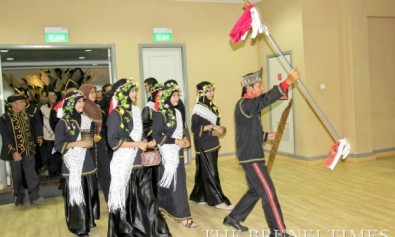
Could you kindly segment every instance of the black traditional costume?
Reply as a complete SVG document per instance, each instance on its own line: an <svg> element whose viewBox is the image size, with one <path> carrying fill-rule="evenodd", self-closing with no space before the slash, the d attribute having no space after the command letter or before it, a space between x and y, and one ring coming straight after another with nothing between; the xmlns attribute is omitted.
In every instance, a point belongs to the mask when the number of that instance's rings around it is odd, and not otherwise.
<svg viewBox="0 0 395 237"><path fill-rule="evenodd" d="M23 204L25 194L23 186L23 176L25 176L29 192L30 201L33 202L39 198L39 178L35 170L35 162L34 155L36 151L35 148L35 143L31 123L31 118L25 111L19 112L15 112L10 108L0 117L0 129L2 141L1 159L10 161L12 175L14 196L16 205ZM25 100L25 95L21 94L16 94L8 97L7 102L11 103L18 100ZM35 128L35 135L42 137L42 128L39 123ZM15 161L12 156L15 152L19 153L21 160Z"/></svg>
<svg viewBox="0 0 395 237"><path fill-rule="evenodd" d="M211 206L215 206L224 203L229 206L231 204L228 198L223 193L221 186L218 170L218 154L220 147L218 136L215 136L212 130L204 131L204 127L208 125L220 125L220 119L219 112L214 103L206 97L207 89L214 89L214 85L209 82L205 81L197 84L198 101L193 110L192 115L191 129L193 133L196 157L196 165L195 182L194 187L190 195L190 200L200 203L206 203ZM231 209L232 205L228 208Z"/></svg>
<svg viewBox="0 0 395 237"><path fill-rule="evenodd" d="M249 188L228 216L224 219L224 224L228 224L235 226L235 222L244 221L252 210L257 202L262 198L262 205L268 226L271 232L271 236L281 236L275 234L285 233L285 226L281 209L272 180L266 168L262 143L267 140L268 133L264 132L262 127L260 111L274 102L283 96L288 88L288 84L283 83L278 86L259 96L251 98L246 94L236 103L234 116L235 116L236 139L237 151L237 158L245 171ZM243 76L242 81L244 87L248 86L252 86L262 80L262 70ZM246 231L246 227L241 227Z"/></svg>
<svg viewBox="0 0 395 237"><path fill-rule="evenodd" d="M81 91L68 93L63 101L62 110L58 113L63 114L62 118L57 124L55 130L55 143L54 148L63 155L62 176L65 177L65 188L64 192L65 210L66 223L70 232L80 236L87 236L91 228L95 226L95 219L99 219L100 215L100 208L98 190L96 175L96 165L91 153L87 148L79 147L67 148L68 143L81 140L81 130L91 130L92 122L87 116L79 113L75 110L75 105L80 98L84 98Z"/></svg>
<svg viewBox="0 0 395 237"><path fill-rule="evenodd" d="M108 201L109 189L111 180L110 169L110 159L108 155L106 141L106 134L104 134L103 123L104 114L99 105L89 100L89 94L92 89L95 88L92 84L83 84L80 88L87 100L85 101L84 114L92 119L94 132L95 135L101 139L94 143L94 147L90 151L95 160L97 168L97 177L104 196L106 202Z"/></svg>
<svg viewBox="0 0 395 237"><path fill-rule="evenodd" d="M160 179L158 193L158 202L163 212L180 222L186 221L186 227L196 227L197 225L192 220L191 214L188 202L188 196L186 186L186 175L184 162L179 159L180 146L175 144L176 139L183 139L183 124L181 112L173 107L170 101L171 98L174 93L179 91L178 86L164 86L161 90L156 102L158 113L155 113L153 117L153 138L156 142L159 148L162 158L162 163L160 167Z"/></svg>
<svg viewBox="0 0 395 237"><path fill-rule="evenodd" d="M152 236L171 236L167 225L163 217L160 213L152 188L152 183L149 168L141 166L140 150L136 147L132 148L123 148L121 147L124 142L136 142L141 141L143 133L143 128L140 111L138 107L133 105L129 95L130 91L136 86L135 82L130 80L121 79L113 98L118 105L110 114L107 121L107 135L109 144L114 151L110 166L111 172L111 180L108 204L109 211L108 234L109 237L127 236L139 237Z"/></svg>

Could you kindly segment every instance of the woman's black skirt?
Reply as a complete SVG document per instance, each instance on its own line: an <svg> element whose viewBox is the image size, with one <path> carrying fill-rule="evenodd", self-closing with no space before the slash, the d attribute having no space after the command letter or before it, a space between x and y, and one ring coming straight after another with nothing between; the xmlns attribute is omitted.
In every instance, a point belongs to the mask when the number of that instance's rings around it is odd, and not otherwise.
<svg viewBox="0 0 395 237"><path fill-rule="evenodd" d="M169 188L158 187L158 203L162 211L176 220L185 220L191 218L191 214L188 201L188 197L186 183L186 176L184 160L182 157L179 161L177 169L176 180L177 178L176 185L176 189L174 189L174 181ZM160 168L160 177L162 177L164 171L164 167L161 163Z"/></svg>
<svg viewBox="0 0 395 237"><path fill-rule="evenodd" d="M160 213L158 205L152 190L151 169L149 168L134 168L132 171L128 186L128 195L126 201L126 213L123 217L120 212L114 213L109 213L108 234L109 237L121 237L125 236L142 237L153 236L158 237L171 236L169 229L166 222Z"/></svg>
<svg viewBox="0 0 395 237"><path fill-rule="evenodd" d="M100 219L100 207L96 174L92 174L90 175L86 175L81 177L82 186L85 200L85 205L81 206L73 205L72 207L69 203L69 192L68 187L69 177L65 177L65 190L64 194L65 208L65 213L66 221L69 231L77 235L88 234L92 227L96 226L94 220Z"/></svg>
<svg viewBox="0 0 395 237"><path fill-rule="evenodd" d="M194 201L198 203L203 202L207 202L208 205L213 206L223 203L229 205L231 204L229 200L223 193L219 177L218 168L218 150L210 152L205 152L201 151L200 154L196 154L196 165L195 182L194 187L190 195L190 200Z"/></svg>

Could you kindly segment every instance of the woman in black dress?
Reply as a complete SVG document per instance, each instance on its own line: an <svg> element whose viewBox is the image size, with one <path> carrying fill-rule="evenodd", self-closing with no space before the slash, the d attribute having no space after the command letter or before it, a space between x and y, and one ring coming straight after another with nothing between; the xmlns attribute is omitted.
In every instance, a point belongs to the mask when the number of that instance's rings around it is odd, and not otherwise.
<svg viewBox="0 0 395 237"><path fill-rule="evenodd" d="M133 80L121 79L114 86L115 90L111 108L116 107L110 114L107 121L107 131L108 143L114 151L110 166L111 174L111 180L108 204L109 211L108 234L109 237L127 236L139 237L152 236L171 236L167 225L163 217L160 213L152 188L152 184L149 167L142 167L141 162L141 150L145 151L149 147L154 147L156 143L143 141L142 142L143 128L140 109L136 106L132 104L136 99L137 94L136 89L136 84Z"/></svg>
<svg viewBox="0 0 395 237"><path fill-rule="evenodd" d="M62 108L63 114L62 118L57 124L55 130L55 142L54 144L55 150L63 154L63 159L62 174L65 179L64 202L65 200L65 213L66 221L69 231L79 236L88 236L90 229L95 226L94 220L99 218L100 210L98 190L96 176L96 166L93 158L88 150L93 146L93 141L81 141L81 131L86 130L91 130L91 119L82 114L85 103L85 98L80 90L67 94L63 102Z"/></svg>
<svg viewBox="0 0 395 237"><path fill-rule="evenodd" d="M186 186L186 175L184 163L179 160L179 149L191 146L188 140L183 133L183 124L181 112L175 108L179 100L179 91L178 86L172 84L163 87L159 93L155 105L158 112L153 115L153 131L152 136L159 148L162 158L162 163L160 167L160 178L158 192L158 202L162 212L170 216L183 225L189 228L194 228L198 226L192 219L188 201L188 196Z"/></svg>
<svg viewBox="0 0 395 237"><path fill-rule="evenodd" d="M190 195L190 200L197 202L199 204L207 204L210 206L214 206L217 208L227 210L232 210L233 208L228 198L223 194L218 171L218 152L220 148L220 145L218 137L224 134L224 129L220 125L220 115L218 109L213 101L214 95L215 85L206 81L204 81L196 85L198 99L197 103L194 107L192 115L192 122L191 129L194 135L194 139L196 159L196 163L195 184L193 190Z"/></svg>
<svg viewBox="0 0 395 237"><path fill-rule="evenodd" d="M96 99L96 87L91 84L83 84L80 88L86 98L85 105L83 113L91 119L93 123L94 137L94 147L90 151L95 160L97 167L97 177L101 187L106 203L108 200L109 188L111 179L110 172L110 159L108 155L106 143L106 136L104 133L103 124L104 126L104 114L99 105L95 103Z"/></svg>

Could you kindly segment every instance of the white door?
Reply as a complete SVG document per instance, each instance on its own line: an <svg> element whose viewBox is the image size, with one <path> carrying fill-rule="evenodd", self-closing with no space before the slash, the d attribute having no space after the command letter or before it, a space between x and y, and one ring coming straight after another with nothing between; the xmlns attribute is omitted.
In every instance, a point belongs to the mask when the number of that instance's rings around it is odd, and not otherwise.
<svg viewBox="0 0 395 237"><path fill-rule="evenodd" d="M140 57L140 85L144 85L144 79L151 77L157 78L158 82L163 83L169 79L173 79L177 81L181 91L180 97L185 105L187 125L190 119L189 115L187 84L185 65L185 47L182 45L139 45ZM185 163L191 162L191 152L188 148L184 153ZM141 90L142 106L147 102L147 97L143 90Z"/></svg>
<svg viewBox="0 0 395 237"><path fill-rule="evenodd" d="M277 85L287 77L288 73L283 66L281 58L277 56L269 56L267 61L268 69L267 71L268 73L269 89ZM295 154L294 134L294 115L293 111L294 105L293 105L289 113L289 114L278 150L280 152L290 154ZM293 90L290 89L287 96L274 103L270 108L270 131L276 131L279 124L282 113L288 104L290 99L293 98ZM285 57L289 63L292 56L289 54L285 54Z"/></svg>

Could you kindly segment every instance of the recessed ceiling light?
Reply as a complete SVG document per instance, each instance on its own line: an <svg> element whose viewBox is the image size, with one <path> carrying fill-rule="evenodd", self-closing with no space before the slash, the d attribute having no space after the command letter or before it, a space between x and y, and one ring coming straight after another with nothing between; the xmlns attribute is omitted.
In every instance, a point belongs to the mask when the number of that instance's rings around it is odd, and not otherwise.
<svg viewBox="0 0 395 237"><path fill-rule="evenodd" d="M80 56L79 59L85 59L85 57L84 56Z"/></svg>
<svg viewBox="0 0 395 237"><path fill-rule="evenodd" d="M85 49L85 52L91 52L93 50L89 49Z"/></svg>
<svg viewBox="0 0 395 237"><path fill-rule="evenodd" d="M5 60L12 61L15 59L10 57L9 58L5 58L7 59Z"/></svg>
<svg viewBox="0 0 395 237"><path fill-rule="evenodd" d="M0 51L0 52L4 53L8 53L9 51L10 50L3 49L1 50Z"/></svg>

